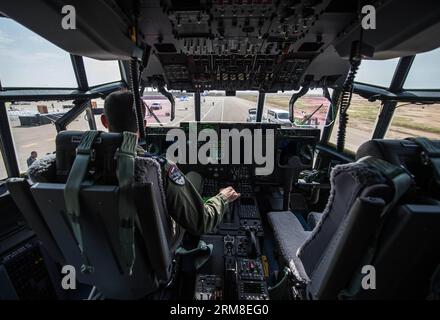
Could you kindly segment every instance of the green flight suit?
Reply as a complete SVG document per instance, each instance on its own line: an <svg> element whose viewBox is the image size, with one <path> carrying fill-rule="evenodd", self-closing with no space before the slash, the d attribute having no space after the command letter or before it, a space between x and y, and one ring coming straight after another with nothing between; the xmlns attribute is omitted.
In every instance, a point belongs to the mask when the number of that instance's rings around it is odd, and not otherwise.
<svg viewBox="0 0 440 320"><path fill-rule="evenodd" d="M153 155L149 155L141 148L137 148L138 156L148 156L153 158L161 165L161 169L166 199L167 208L170 215L177 224L192 234L199 235L210 232L222 219L224 214L227 209L228 205L227 201L222 194L218 194L204 202L198 191L187 177L183 175L175 164L163 157Z"/></svg>

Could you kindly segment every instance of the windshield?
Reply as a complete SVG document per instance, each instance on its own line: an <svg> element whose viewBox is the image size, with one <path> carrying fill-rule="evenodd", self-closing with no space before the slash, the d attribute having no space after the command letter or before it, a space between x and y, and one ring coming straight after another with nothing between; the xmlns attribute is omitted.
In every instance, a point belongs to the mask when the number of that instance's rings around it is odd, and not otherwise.
<svg viewBox="0 0 440 320"><path fill-rule="evenodd" d="M258 93L249 91L243 92L237 92L237 96L226 96L224 91L206 91L201 94L201 121L206 122L242 122L255 121L250 119L256 115L256 102L258 98ZM146 118L148 125L154 126L159 125L156 118L157 117L163 125L170 126L177 126L182 122L186 122L195 121L194 98L194 94L185 92L172 92L175 102L175 119L170 121L171 104L167 99L155 90L148 89L144 93L142 98L149 107L152 112L147 111Z"/></svg>
<svg viewBox="0 0 440 320"><path fill-rule="evenodd" d="M254 91L238 91L235 96L226 96L225 91L206 91L201 94L201 114L200 118L202 122L254 122L257 111L258 92ZM151 109L152 113L147 112L147 116L146 120L149 125L158 125L156 116L164 126L177 126L182 122L194 121L194 94L183 92L172 92L176 103L175 112L175 120L170 122L169 117L171 106L168 100L155 90L144 91L143 99ZM325 125L325 121L328 109L329 103L322 95L322 90L311 90L311 92L297 101L295 111L295 115L297 119L307 119L307 125L312 124L317 127L321 127ZM278 122L284 125L289 121L288 103L294 92L280 92L276 93L266 94L262 116L262 122ZM156 107L158 103L161 107Z"/></svg>

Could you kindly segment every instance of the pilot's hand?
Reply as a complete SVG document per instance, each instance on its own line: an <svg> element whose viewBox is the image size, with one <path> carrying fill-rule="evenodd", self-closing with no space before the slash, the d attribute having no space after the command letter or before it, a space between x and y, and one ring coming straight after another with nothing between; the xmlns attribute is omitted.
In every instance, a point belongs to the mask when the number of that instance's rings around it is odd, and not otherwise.
<svg viewBox="0 0 440 320"><path fill-rule="evenodd" d="M222 189L220 189L220 194L222 194L224 196L228 203L230 203L234 201L240 197L240 193L238 193L230 186Z"/></svg>

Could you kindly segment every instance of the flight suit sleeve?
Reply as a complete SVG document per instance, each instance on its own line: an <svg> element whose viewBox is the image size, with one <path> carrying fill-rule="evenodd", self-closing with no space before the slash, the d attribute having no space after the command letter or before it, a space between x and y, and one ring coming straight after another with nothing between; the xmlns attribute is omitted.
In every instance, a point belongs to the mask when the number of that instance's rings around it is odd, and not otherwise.
<svg viewBox="0 0 440 320"><path fill-rule="evenodd" d="M165 166L164 175L164 180L167 206L170 215L179 225L192 234L197 235L204 234L211 231L222 219L227 206L227 201L221 193L211 198L204 203L200 195L196 189L191 183L180 171L175 164L170 163Z"/></svg>

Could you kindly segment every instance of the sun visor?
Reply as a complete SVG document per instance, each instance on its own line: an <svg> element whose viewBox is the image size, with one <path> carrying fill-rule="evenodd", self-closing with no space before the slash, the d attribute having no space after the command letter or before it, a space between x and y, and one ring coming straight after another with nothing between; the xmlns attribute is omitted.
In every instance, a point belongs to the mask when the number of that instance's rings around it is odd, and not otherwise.
<svg viewBox="0 0 440 320"><path fill-rule="evenodd" d="M11 18L61 48L72 54L84 56L102 60L126 60L133 56L141 57L143 51L133 43L129 36L129 22L119 10L108 1L89 1L73 0L67 1L45 0L22 0L18 6L16 1L0 1L0 13ZM66 15L61 12L64 5L69 5L75 7L76 21L76 29L63 29L62 20Z"/></svg>
<svg viewBox="0 0 440 320"><path fill-rule="evenodd" d="M382 60L412 55L423 52L429 51L440 47L440 13L440 8L438 0L421 1L390 1L377 8L376 15L376 29L363 30L363 42L375 48L373 59ZM359 40L362 27L358 24L347 28L345 34L335 41L335 47L340 56L348 59L350 55L351 45L353 41Z"/></svg>

